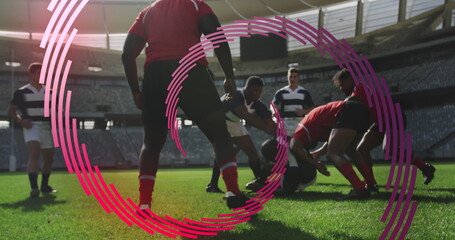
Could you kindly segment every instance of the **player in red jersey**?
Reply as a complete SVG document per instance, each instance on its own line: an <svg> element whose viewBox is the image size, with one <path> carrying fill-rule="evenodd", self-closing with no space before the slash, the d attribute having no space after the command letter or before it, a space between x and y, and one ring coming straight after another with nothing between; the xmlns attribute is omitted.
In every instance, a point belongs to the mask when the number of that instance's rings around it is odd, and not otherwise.
<svg viewBox="0 0 455 240"><path fill-rule="evenodd" d="M370 113L370 117L372 120L371 126L362 138L357 148L356 154L368 164L368 168L370 169L372 175L373 173L372 169L373 163L370 151L385 141L385 133L379 131L378 124L378 120L375 107L369 108ZM367 96L372 94L367 87L362 84L356 85L348 69L344 68L335 74L332 80L335 86L340 88L340 90L344 92L346 96L354 96L365 105L368 106ZM428 184L434 177L435 167L423 161L412 153L411 159L411 164L415 165L421 170L424 177L424 184ZM376 182L373 177L374 182L366 182L368 188L373 191L377 191ZM403 119L406 124L406 117L403 113Z"/></svg>
<svg viewBox="0 0 455 240"><path fill-rule="evenodd" d="M206 35L218 32L220 24L215 14L207 4L200 0L157 0L141 11L129 30L124 46L122 57L125 73L137 108L142 110L142 118L144 126L144 140L140 155L139 180L140 209L147 209L151 207L152 197L158 165L160 152L165 142L167 135L167 119L165 115L166 107L165 101L168 93L167 88L172 80L171 76L180 65L179 61L189 53L189 48L199 43L202 34ZM226 124L222 105L208 70L206 57L202 56L197 59L196 66L190 69L179 93L179 104L189 119L193 120L213 145L220 170L228 192L227 202L228 208L236 208L246 205L247 198L239 189L237 181L237 166L231 141ZM230 94L234 94L236 90L231 56L228 43L224 42L218 44L214 51L226 76L224 85L225 91ZM146 60L144 68L144 79L142 83L142 92L139 86L136 59L146 45Z"/></svg>
<svg viewBox="0 0 455 240"><path fill-rule="evenodd" d="M311 157L307 150L315 147L318 142L327 142L327 157L351 184L353 189L344 199L362 199L370 197L370 192L361 181L355 172L351 164L347 161L343 155L354 152L359 139L367 129L369 116L366 107L359 102L347 100L349 101L335 101L318 107L314 109L303 118L296 130L291 140L290 145L291 152L298 158L304 159L317 168L318 171L324 175L329 176L330 174L322 163Z"/></svg>

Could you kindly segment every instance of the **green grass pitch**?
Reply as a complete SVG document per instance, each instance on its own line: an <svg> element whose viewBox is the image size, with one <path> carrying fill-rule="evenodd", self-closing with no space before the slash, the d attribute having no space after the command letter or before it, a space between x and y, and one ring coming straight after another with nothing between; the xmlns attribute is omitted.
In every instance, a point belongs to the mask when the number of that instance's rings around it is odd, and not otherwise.
<svg viewBox="0 0 455 240"><path fill-rule="evenodd" d="M348 183L335 168L329 166L332 176L326 177L319 174L316 184L289 197L277 196L265 204L265 208L250 221L236 225L236 229L222 232L216 237L199 237L199 239L246 239L250 240L281 239L348 239L352 240L371 239L378 239L389 221L380 222L392 191L383 189L390 169L389 165L377 164L374 171L381 188L379 193L364 201L349 201L339 202L334 199L350 191ZM86 196L75 175L61 171L52 173L50 183L59 192L36 199L28 199L29 189L28 180L25 173L0 173L0 239L171 239L159 233L150 234L135 225L129 226L119 219L115 213L106 213L93 196ZM229 213L221 194L209 194L205 192L205 186L210 179L211 169L206 168L196 169L161 169L158 173L152 210L160 216L168 215L176 219L188 218L196 221L202 218L214 218L219 214ZM455 163L434 163L437 169L435 179L428 185L424 185L420 170L418 174L413 199L418 202L418 208L411 226L406 237L410 239L423 239L428 240L455 239ZM137 202L137 170L111 171L104 170L102 174L107 183L113 183L124 198L130 198ZM241 167L239 171L239 181L241 188L253 177L249 168Z"/></svg>

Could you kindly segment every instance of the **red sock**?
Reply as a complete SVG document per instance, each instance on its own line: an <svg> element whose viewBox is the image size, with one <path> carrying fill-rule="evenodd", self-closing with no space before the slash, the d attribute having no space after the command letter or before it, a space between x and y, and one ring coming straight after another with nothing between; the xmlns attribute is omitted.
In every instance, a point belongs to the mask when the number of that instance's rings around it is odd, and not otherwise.
<svg viewBox="0 0 455 240"><path fill-rule="evenodd" d="M424 162L413 154L412 153L411 160L412 158L411 164L412 164L416 166L421 170L423 171L427 166L428 168L428 164Z"/></svg>
<svg viewBox="0 0 455 240"><path fill-rule="evenodd" d="M365 185L361 182L354 170L351 164L346 162L339 168L339 170L342 174L351 184L354 188L359 189L365 189Z"/></svg>
<svg viewBox="0 0 455 240"><path fill-rule="evenodd" d="M372 185L371 186L376 184L376 180L375 180L372 168L373 167L369 165L365 162L362 162L358 164L358 169L360 173L361 173L365 180L368 185Z"/></svg>
<svg viewBox="0 0 455 240"><path fill-rule="evenodd" d="M152 198L152 193L154 189L155 180L155 176L149 175L140 175L139 178L139 197L140 201L139 206L147 204L150 208L151 204Z"/></svg>
<svg viewBox="0 0 455 240"><path fill-rule="evenodd" d="M238 186L237 177L238 179L237 170L237 166L236 159L232 158L220 164L220 169L222 176L223 179L225 183L227 191L229 191L235 194L236 195L241 194L241 192Z"/></svg>

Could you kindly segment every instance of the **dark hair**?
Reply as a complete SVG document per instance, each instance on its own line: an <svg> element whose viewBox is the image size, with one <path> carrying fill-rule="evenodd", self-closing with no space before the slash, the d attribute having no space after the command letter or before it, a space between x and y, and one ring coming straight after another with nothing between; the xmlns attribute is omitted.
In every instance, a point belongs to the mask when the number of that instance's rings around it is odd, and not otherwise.
<svg viewBox="0 0 455 240"><path fill-rule="evenodd" d="M352 77L348 69L347 68L343 68L335 74L332 79L332 82L334 86L339 87L343 81L347 79Z"/></svg>
<svg viewBox="0 0 455 240"><path fill-rule="evenodd" d="M33 73L37 71L37 70L42 68L42 64L38 62L35 62L30 64L28 69L29 73Z"/></svg>
<svg viewBox="0 0 455 240"><path fill-rule="evenodd" d="M245 84L245 88L252 86L258 86L263 87L264 85L264 83L262 79L258 76L251 76L246 80Z"/></svg>
<svg viewBox="0 0 455 240"><path fill-rule="evenodd" d="M286 74L290 75L292 73L298 73L296 74L300 75L300 73L298 69L296 68L292 67L288 69L288 73Z"/></svg>

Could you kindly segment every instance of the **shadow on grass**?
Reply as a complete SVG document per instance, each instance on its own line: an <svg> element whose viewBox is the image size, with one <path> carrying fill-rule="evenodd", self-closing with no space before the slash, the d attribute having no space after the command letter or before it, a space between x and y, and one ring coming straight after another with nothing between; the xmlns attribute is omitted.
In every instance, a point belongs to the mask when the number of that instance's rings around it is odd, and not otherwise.
<svg viewBox="0 0 455 240"><path fill-rule="evenodd" d="M423 202L447 203L453 203L455 202L455 198L452 196L434 196L436 195L431 196L427 195L423 195L419 193L414 193L412 197L412 201ZM381 191L378 193L372 194L372 199L381 199L389 201L393 192L392 193L392 190L387 192ZM399 196L400 192L396 193L395 201L399 200ZM407 200L406 199L406 194L403 198L403 201Z"/></svg>
<svg viewBox="0 0 455 240"><path fill-rule="evenodd" d="M45 210L45 206L47 205L60 204L64 204L67 202L65 201L60 201L56 200L56 196L51 194L45 194L38 198L28 198L12 203L6 203L0 204L0 207L5 208L17 209L21 209L24 212L36 212Z"/></svg>
<svg viewBox="0 0 455 240"><path fill-rule="evenodd" d="M273 221L260 219L260 216L253 216L251 220L247 223L251 225L251 229L245 230L238 232L234 230L219 232L217 236L205 237L198 237L198 239L210 240L214 239L233 240L243 240L266 239L294 239L317 240L323 240L320 238L318 238L311 234L301 230L301 229L285 226L282 222L278 221ZM185 239L190 239L188 238L182 238Z"/></svg>

